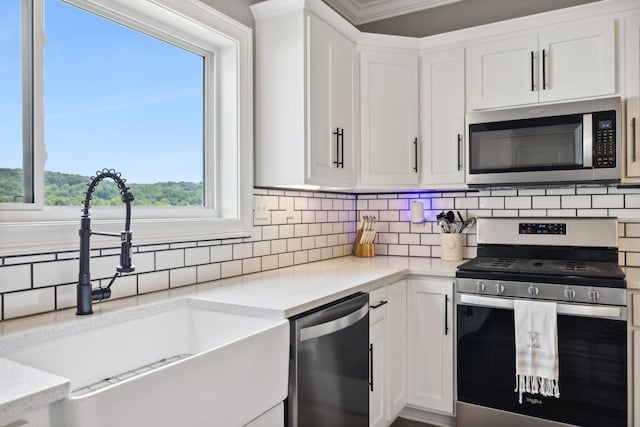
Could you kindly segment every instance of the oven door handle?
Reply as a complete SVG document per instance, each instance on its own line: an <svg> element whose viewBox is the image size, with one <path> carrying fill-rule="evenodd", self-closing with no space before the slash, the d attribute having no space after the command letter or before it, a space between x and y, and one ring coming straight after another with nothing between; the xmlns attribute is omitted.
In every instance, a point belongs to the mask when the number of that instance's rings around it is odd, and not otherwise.
<svg viewBox="0 0 640 427"><path fill-rule="evenodd" d="M557 303L557 314L585 317L602 318L627 321L627 311L626 307L607 306L599 305L586 305ZM469 294L457 294L457 303L459 304L479 306L493 308L499 308L513 310L514 306L514 299L489 297Z"/></svg>

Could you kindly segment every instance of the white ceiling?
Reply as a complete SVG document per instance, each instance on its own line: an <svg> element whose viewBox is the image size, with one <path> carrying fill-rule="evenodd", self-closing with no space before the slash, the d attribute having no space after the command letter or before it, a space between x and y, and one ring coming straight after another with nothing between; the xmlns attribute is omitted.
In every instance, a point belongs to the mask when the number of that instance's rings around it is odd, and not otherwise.
<svg viewBox="0 0 640 427"><path fill-rule="evenodd" d="M355 25L357 25L401 15L443 5L457 2L462 0L323 0L335 9Z"/></svg>

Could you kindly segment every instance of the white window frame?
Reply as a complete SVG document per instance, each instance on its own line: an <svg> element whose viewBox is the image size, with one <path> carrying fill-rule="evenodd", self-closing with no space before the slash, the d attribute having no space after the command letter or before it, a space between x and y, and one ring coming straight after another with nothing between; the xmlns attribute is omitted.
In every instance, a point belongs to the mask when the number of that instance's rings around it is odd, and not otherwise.
<svg viewBox="0 0 640 427"><path fill-rule="evenodd" d="M185 208L135 207L132 211L132 227L135 244L144 244L243 237L250 236L252 228L253 152L252 30L197 0L63 0L71 4L186 48L205 57L205 72L213 83L205 86L205 107L215 122L205 124L205 208ZM32 120L33 142L34 189L35 203L0 203L0 255L55 251L77 249L80 207L44 207L44 166L46 157L43 120L43 60L45 37L42 0L33 0L34 26L33 82L34 100ZM123 228L124 207L95 207L90 210L93 219L92 228L96 230L118 232ZM112 239L93 236L92 246L115 246ZM118 165L103 165L115 169Z"/></svg>

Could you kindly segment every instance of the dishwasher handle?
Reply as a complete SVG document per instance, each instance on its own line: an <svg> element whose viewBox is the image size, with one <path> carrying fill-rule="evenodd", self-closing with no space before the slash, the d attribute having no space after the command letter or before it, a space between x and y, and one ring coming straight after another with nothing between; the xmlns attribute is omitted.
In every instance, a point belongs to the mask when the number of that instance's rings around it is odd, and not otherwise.
<svg viewBox="0 0 640 427"><path fill-rule="evenodd" d="M299 329L299 338L301 342L331 334L346 328L358 322L368 314L369 310L369 303L367 302L354 311L340 318L316 325Z"/></svg>

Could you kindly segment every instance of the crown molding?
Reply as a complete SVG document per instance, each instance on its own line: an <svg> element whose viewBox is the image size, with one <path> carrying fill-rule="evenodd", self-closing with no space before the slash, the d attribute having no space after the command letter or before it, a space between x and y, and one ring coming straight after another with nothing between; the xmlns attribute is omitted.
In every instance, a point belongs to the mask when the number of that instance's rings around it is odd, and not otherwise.
<svg viewBox="0 0 640 427"><path fill-rule="evenodd" d="M323 0L347 19L354 25L358 25L419 11L430 8L457 2L462 0L376 0L372 1L354 0Z"/></svg>

